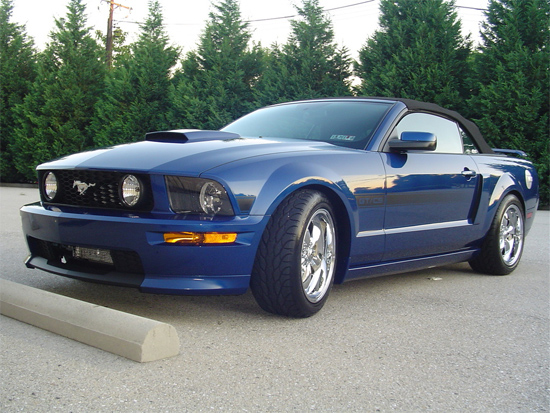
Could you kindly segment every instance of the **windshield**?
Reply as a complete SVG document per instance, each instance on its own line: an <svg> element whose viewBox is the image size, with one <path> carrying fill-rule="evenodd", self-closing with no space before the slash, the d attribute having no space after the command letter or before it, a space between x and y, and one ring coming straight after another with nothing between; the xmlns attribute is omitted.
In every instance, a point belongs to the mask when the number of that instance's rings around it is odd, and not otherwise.
<svg viewBox="0 0 550 413"><path fill-rule="evenodd" d="M348 101L312 101L267 107L251 113L235 121L222 129L223 131L236 133L243 137L273 137L320 141L363 150L382 119L393 104L382 102Z"/></svg>

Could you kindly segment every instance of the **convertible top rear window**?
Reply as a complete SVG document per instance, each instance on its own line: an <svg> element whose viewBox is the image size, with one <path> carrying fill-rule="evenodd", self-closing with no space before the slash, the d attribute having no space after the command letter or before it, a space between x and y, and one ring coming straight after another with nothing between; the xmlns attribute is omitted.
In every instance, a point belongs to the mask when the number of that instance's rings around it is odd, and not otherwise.
<svg viewBox="0 0 550 413"><path fill-rule="evenodd" d="M244 137L273 137L320 141L331 143L336 145L359 149L365 148L380 122L391 107L392 103L379 102L343 101L314 101L295 104L285 104L273 106L258 110L239 119L222 129L223 131L236 133Z"/></svg>

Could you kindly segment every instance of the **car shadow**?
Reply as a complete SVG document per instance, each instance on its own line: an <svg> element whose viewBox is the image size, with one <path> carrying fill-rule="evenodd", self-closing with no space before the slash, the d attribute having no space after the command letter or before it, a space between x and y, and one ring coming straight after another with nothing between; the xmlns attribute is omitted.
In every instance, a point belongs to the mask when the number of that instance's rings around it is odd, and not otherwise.
<svg viewBox="0 0 550 413"><path fill-rule="evenodd" d="M290 320L290 319L267 313L257 305L250 291L242 295L199 296L179 295L170 295L142 293L138 289L100 284L65 278L56 277L56 282L42 282L40 288L50 292L124 312L169 323L193 322L202 323L217 322L222 319L272 319ZM354 280L334 286L327 304L337 311L330 303L336 300L341 303L352 302L363 302L373 295L404 292L420 281L424 282L444 280L454 280L478 274L471 270L467 264L461 263L447 266L412 272L380 277ZM320 314L325 311L325 307Z"/></svg>

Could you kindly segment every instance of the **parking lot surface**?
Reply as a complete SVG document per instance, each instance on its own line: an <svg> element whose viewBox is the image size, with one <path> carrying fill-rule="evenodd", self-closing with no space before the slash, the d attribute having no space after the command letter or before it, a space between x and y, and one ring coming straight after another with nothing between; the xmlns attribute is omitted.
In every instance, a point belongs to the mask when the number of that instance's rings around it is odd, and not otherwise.
<svg viewBox="0 0 550 413"><path fill-rule="evenodd" d="M134 289L93 284L27 269L23 264L27 251L22 235L18 207L38 199L37 189L0 187L0 278L174 325L181 341L180 356L143 365L2 316L0 320L0 411L64 412L223 411L279 412L283 411L440 412L521 412L550 410L550 362L549 211L538 211L533 229L526 240L522 263L513 274L503 277L475 274L466 263L388 277L355 281L334 287L323 310L310 319L289 319L267 314L258 307L250 293L241 296L195 297L143 294Z"/></svg>

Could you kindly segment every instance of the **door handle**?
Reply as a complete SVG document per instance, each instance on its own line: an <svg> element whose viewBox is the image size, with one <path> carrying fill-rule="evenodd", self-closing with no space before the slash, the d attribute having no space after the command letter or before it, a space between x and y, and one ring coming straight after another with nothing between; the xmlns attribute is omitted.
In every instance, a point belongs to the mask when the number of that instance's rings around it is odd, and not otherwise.
<svg viewBox="0 0 550 413"><path fill-rule="evenodd" d="M462 172L461 174L469 180L477 176L477 175L476 171L471 170L466 167Z"/></svg>

